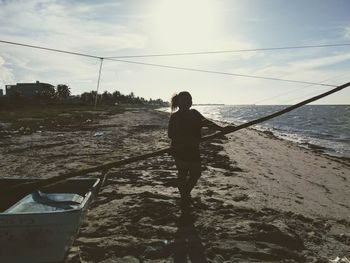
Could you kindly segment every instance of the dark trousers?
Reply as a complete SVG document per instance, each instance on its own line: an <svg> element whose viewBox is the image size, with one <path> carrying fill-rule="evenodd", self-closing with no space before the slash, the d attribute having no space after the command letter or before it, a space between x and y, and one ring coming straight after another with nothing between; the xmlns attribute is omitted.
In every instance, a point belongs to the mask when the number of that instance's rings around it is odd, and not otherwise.
<svg viewBox="0 0 350 263"><path fill-rule="evenodd" d="M201 175L201 162L199 161L185 161L177 159L175 159L175 163L178 170L178 186L180 193L181 197L184 198L189 197L190 194L192 190L196 184Z"/></svg>

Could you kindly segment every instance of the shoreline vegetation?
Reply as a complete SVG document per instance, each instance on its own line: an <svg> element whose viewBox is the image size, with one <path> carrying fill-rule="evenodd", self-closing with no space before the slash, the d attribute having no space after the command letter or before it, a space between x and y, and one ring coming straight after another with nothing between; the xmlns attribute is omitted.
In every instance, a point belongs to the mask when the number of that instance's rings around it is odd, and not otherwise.
<svg viewBox="0 0 350 263"><path fill-rule="evenodd" d="M111 93L106 91L99 95L96 91L85 92L79 95L71 95L70 88L64 84L60 84L56 87L52 87L36 92L34 96L24 96L18 91L13 92L7 96L0 96L0 138L9 138L14 135L19 134L30 134L39 131L54 129L58 130L63 126L76 126L74 127L84 126L84 122L93 122L97 119L105 118L107 115L111 115L123 112L129 108L139 107L156 108L169 106L168 102L158 99L147 99L137 96L132 92L128 95L123 94L117 90Z"/></svg>
<svg viewBox="0 0 350 263"><path fill-rule="evenodd" d="M167 155L149 159L110 170L105 185L91 206L79 234L65 262L69 263L88 262L174 262L174 258L196 257L205 259L209 262L328 262L338 257L349 257L350 229L348 196L350 167L349 160L325 155L318 149L305 149L294 143L278 138L269 132L246 129L206 143L201 146L203 161L203 174L194 190L194 206L188 214L180 210L178 192L176 186L176 170L172 157ZM91 106L74 105L66 106L55 105L6 109L0 109L0 150L1 154L0 173L2 177L49 177L83 168L158 150L169 146L167 135L168 113L157 111L155 105L130 105L98 106L94 112Z"/></svg>

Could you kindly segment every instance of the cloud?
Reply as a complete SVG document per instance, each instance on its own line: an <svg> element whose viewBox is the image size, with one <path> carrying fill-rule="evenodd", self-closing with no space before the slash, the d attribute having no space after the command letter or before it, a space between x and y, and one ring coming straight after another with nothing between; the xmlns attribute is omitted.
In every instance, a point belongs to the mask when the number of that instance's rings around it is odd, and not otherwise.
<svg viewBox="0 0 350 263"><path fill-rule="evenodd" d="M119 20L112 16L103 16L107 13L113 13L122 5L118 2L111 2L95 3L46 0L18 1L0 1L0 39L4 40L84 53L100 56L117 55L119 51L141 49L147 45L147 37L132 26L126 26L125 21ZM2 55L0 69L1 83L6 84L16 82L40 80L54 84L63 83L71 83L78 86L72 91L79 92L94 89L98 70L98 60L90 59L22 47L6 45L0 42L0 55Z"/></svg>
<svg viewBox="0 0 350 263"><path fill-rule="evenodd" d="M192 41L192 38L182 40L183 48L176 43L172 46L161 45L161 35L152 33L152 27L147 27L154 18L151 11L154 6L128 1L20 0L0 1L0 39L102 56L115 56L122 55L221 50L251 49L259 47L258 39L250 38L244 27L232 33L215 30L215 36L206 41ZM117 89L127 94L133 91L139 96L168 98L173 91L185 89L195 92L202 102L210 102L213 97L213 88L218 89L217 97L226 103L244 101L248 102L255 97L263 97L262 92L268 89L272 96L280 88L292 86L284 83L200 73L180 71L105 61L102 73L101 91L106 90L112 91ZM192 56L139 59L146 62L227 72L304 80L321 79L341 71L330 67L350 58L348 53L327 53L319 49L306 51L256 52L232 53ZM95 89L99 65L98 59L91 59L8 45L0 44L0 69L1 85L17 82L37 80L54 84L64 83L70 85L74 94ZM345 34L350 40L350 26L345 29ZM236 92L237 87L242 88ZM193 38L198 37L194 33ZM254 91L251 87L257 87Z"/></svg>
<svg viewBox="0 0 350 263"><path fill-rule="evenodd" d="M5 66L5 62L4 58L0 56L0 82L1 84L0 89L4 88L1 86L11 83L15 82L14 81L14 76L12 72L12 70Z"/></svg>
<svg viewBox="0 0 350 263"><path fill-rule="evenodd" d="M294 63L290 63L290 66L295 69L313 69L334 65L341 62L346 61L350 59L350 52L346 53L344 53L332 55L324 57L295 62Z"/></svg>
<svg viewBox="0 0 350 263"><path fill-rule="evenodd" d="M57 48L89 51L91 53L119 51L117 49L136 49L143 48L147 42L147 38L141 33L133 31L133 29L122 24L122 21L108 19L103 17L104 12L110 11L110 9L117 9L119 5L114 3L104 3L104 5L73 4L65 1L59 2L50 0L44 1L13 1L0 4L0 23L3 25L0 31L2 38L6 37L10 40L21 40L28 39L30 43L56 47ZM101 17L98 19L94 18L98 13ZM95 7L98 11L94 12Z"/></svg>
<svg viewBox="0 0 350 263"><path fill-rule="evenodd" d="M347 26L344 30L344 36L346 39L350 39L350 26Z"/></svg>
<svg viewBox="0 0 350 263"><path fill-rule="evenodd" d="M280 61L277 60L275 64L267 64L266 66L251 72L257 75L274 77L287 78L295 78L295 79L308 81L314 79L315 76L321 77L320 80L324 79L328 72L334 73L331 67L339 63L350 60L350 52L345 53L341 53L328 55L324 55L320 58L293 59L293 55L289 57L291 58Z"/></svg>
<svg viewBox="0 0 350 263"><path fill-rule="evenodd" d="M258 47L253 43L253 42L236 37L225 36L225 37L218 39L218 41L214 42L215 47L214 51L217 50L243 50L254 49ZM253 58L265 56L262 52L233 52L231 53L224 53L215 57L217 57L216 59L222 60L239 59L248 60Z"/></svg>

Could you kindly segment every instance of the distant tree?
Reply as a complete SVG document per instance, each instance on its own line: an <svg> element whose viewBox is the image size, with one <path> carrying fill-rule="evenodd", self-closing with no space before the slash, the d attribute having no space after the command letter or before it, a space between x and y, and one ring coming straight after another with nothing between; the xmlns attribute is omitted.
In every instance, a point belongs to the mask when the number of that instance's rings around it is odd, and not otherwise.
<svg viewBox="0 0 350 263"><path fill-rule="evenodd" d="M102 102L102 104L106 104L110 105L113 104L113 95L107 91L106 91L102 94L101 98Z"/></svg>
<svg viewBox="0 0 350 263"><path fill-rule="evenodd" d="M92 105L94 100L93 101L93 96L91 92L85 92L81 94L80 99L83 104Z"/></svg>
<svg viewBox="0 0 350 263"><path fill-rule="evenodd" d="M119 98L121 96L121 92L117 91L114 91L112 94L113 98Z"/></svg>
<svg viewBox="0 0 350 263"><path fill-rule="evenodd" d="M140 98L139 96L135 98L135 104L143 104L145 103L141 100L144 98Z"/></svg>
<svg viewBox="0 0 350 263"><path fill-rule="evenodd" d="M68 98L71 94L70 87L69 89L68 85L63 84L59 84L58 86L57 84L57 88L56 93L57 97L61 100Z"/></svg>
<svg viewBox="0 0 350 263"><path fill-rule="evenodd" d="M82 103L89 105L94 105L96 96L97 96L97 104L112 105L116 103L121 104L132 104L147 105L145 104L153 105L166 106L168 103L160 99L152 99L146 100L145 98L136 96L132 91L129 95L125 95L118 91L114 91L112 94L105 90L102 94L98 95L97 95L96 91L92 91L90 92L86 92L82 94L81 93L80 99Z"/></svg>
<svg viewBox="0 0 350 263"><path fill-rule="evenodd" d="M118 103L119 105L120 101L121 93L119 91L115 91L112 93L113 101L114 103Z"/></svg>

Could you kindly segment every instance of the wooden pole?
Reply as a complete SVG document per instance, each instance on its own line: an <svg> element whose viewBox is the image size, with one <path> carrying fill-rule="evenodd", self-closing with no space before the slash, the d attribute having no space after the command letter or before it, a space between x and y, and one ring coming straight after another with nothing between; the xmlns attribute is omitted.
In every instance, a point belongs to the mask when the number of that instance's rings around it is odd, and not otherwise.
<svg viewBox="0 0 350 263"><path fill-rule="evenodd" d="M96 109L98 98L98 93L100 85L101 75L103 62L103 58L100 58L100 64L98 76L96 91L96 95L94 105L94 111L96 111Z"/></svg>
<svg viewBox="0 0 350 263"><path fill-rule="evenodd" d="M40 182L32 182L16 185L8 189L0 194L1 199L5 198L9 198L9 195L16 196L15 201L22 197L34 190L67 179L83 175L94 172L103 171L113 168L143 160L153 157L165 154L170 152L170 148L165 148L160 150L153 152L125 159L107 163L97 166L79 170L74 172L63 174L39 181ZM349 82L335 88L331 90L296 104L286 108L282 110L272 114L243 124L238 126L233 127L221 132L216 133L202 138L201 142L210 140L251 126L256 124L261 123L286 113L298 108L302 106L315 101L339 91L350 86L350 82Z"/></svg>

